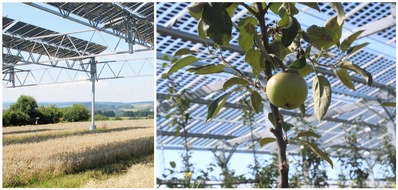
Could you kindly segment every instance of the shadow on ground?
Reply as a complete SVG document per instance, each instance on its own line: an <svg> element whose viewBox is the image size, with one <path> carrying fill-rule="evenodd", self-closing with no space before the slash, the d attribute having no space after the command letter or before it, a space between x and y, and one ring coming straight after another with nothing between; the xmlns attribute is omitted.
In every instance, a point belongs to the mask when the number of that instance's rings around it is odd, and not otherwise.
<svg viewBox="0 0 398 190"><path fill-rule="evenodd" d="M148 126L144 126L146 127L124 127L107 129L99 128L95 131L89 131L87 130L74 132L64 133L44 134L40 134L28 136L20 137L3 138L3 146L15 144L33 143L40 142L52 139L67 137L72 136L78 136L94 134L101 133L108 133L122 131L135 130L140 129L151 128ZM50 131L50 129L42 129L42 131ZM20 134L16 132L12 134ZM27 132L21 132L24 133L29 133ZM33 132L35 131L31 131L29 132Z"/></svg>
<svg viewBox="0 0 398 190"><path fill-rule="evenodd" d="M31 130L16 131L7 132L3 132L3 135L16 134L32 133L47 131L51 131L53 129L38 129L36 130L32 129L34 130L29 129Z"/></svg>

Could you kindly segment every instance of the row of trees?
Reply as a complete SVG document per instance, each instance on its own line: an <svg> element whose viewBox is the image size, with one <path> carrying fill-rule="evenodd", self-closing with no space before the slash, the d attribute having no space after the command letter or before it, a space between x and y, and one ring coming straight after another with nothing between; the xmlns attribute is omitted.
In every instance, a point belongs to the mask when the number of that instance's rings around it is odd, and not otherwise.
<svg viewBox="0 0 398 190"><path fill-rule="evenodd" d="M158 177L157 182L158 186L165 185L171 188L181 187L186 188L204 188L213 187L218 184L220 187L235 188L241 185L250 185L256 188L276 188L279 175L278 157L276 153L272 154L270 159L260 164L254 147L253 154L256 164L248 166L250 177L246 174L238 174L232 169L229 162L234 153L234 149L230 150L227 156L225 150L215 149L211 150L214 154L215 162L210 162L207 168L193 169L194 163L190 160L192 152L189 146L184 146L185 150L181 154L181 165L173 161L169 163L170 167L166 169L162 179ZM396 179L396 151L394 147L390 136L383 139L383 148L373 153L377 158L376 159L364 156L358 143L358 128L345 131L344 138L349 149L337 154L336 158L339 165L338 169L339 173L337 181L337 187L342 188L348 187L353 188L382 187L393 187ZM328 184L337 179L330 179L326 170L328 166L326 161L318 156L304 144L300 148L300 152L296 155L289 156L290 164L294 170L289 176L289 187L296 188L317 188L328 187L336 183ZM384 179L382 183L372 182L370 175L375 175L377 173ZM213 175L216 168L222 171L217 175ZM313 126L303 126L311 129L316 130ZM375 165L379 165L380 169L375 171ZM186 174L182 177L181 178L181 174ZM184 136L184 133L179 134Z"/></svg>
<svg viewBox="0 0 398 190"><path fill-rule="evenodd" d="M152 116L153 118L154 112L151 110L140 110L138 111L123 111L122 114L123 117L150 117Z"/></svg>
<svg viewBox="0 0 398 190"><path fill-rule="evenodd" d="M30 125L36 123L36 118L39 118L38 124L42 124L57 123L61 121L66 121L70 122L79 121L87 121L91 118L90 111L84 105L80 104L75 104L70 107L63 108L59 108L54 104L46 107L42 106L39 107L36 101L33 97L29 96L22 95L15 104L11 105L9 109L3 112L3 126L11 126ZM133 118L134 117L138 117L153 118L153 110L127 111L123 111L121 115L117 115L114 111L110 110L96 110L95 113L95 120L107 120L111 117L115 117L116 120L121 120L121 116Z"/></svg>
<svg viewBox="0 0 398 190"><path fill-rule="evenodd" d="M90 114L88 109L84 106L80 104L75 104L70 107L64 108L58 108L54 104L47 107L43 106L39 107L36 101L33 97L29 96L22 95L17 101L16 103L11 105L9 109L3 112L3 126L15 126L35 124L36 122L36 118L38 118L38 123L41 124L57 123L61 121L67 121L71 122L76 121L86 121L90 118Z"/></svg>
<svg viewBox="0 0 398 190"><path fill-rule="evenodd" d="M105 110L106 111L100 110L96 110L95 113L95 115L100 115L108 117L115 117L116 115L114 111L110 110L109 111Z"/></svg>

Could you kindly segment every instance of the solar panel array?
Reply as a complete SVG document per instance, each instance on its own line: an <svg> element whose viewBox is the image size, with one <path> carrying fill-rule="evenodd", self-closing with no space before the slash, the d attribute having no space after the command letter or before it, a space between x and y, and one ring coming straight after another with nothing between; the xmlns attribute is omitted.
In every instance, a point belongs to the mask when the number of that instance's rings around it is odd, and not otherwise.
<svg viewBox="0 0 398 190"><path fill-rule="evenodd" d="M139 41L147 44L153 47L154 41L154 28L152 23L154 16L154 4L142 2L138 3L82 3L47 3L68 14L74 14L87 19L94 25L112 29L115 33L123 34L127 37L129 31L134 31L134 38ZM131 29L127 26L132 23L133 29Z"/></svg>
<svg viewBox="0 0 398 190"><path fill-rule="evenodd" d="M368 127L372 130L366 132L376 138L370 139L361 139L360 144L365 149L376 149L381 145L377 138L381 138L388 133L379 126L381 122L393 122L387 115L392 113L395 119L395 108L388 107L384 109L377 101L395 101L396 71L395 39L396 34L394 26L361 39L379 45L371 45L349 59L372 74L375 85L371 87L367 86L361 76L355 73L349 73L354 79L356 91L350 90L339 81L332 71L326 69L323 73L329 80L332 86L332 100L327 117L324 121L319 122L313 119L313 100L311 88L306 103L306 112L309 125L317 126L318 130L322 137L320 142L328 142L330 146L342 143L342 136L345 128L359 125L362 131ZM206 124L207 106L204 101L208 103L225 93L220 89L203 94L199 89L204 86L215 87L219 83L228 79L231 75L223 74L205 75L195 75L188 72L178 71L170 77L180 86L176 90L187 89L197 98L191 106L190 114L193 118L191 122L187 127L190 134L189 141L193 149L210 148L219 142L233 142L228 139L250 135L251 128L243 124L241 110L233 107L224 108L218 115L215 120ZM197 21L189 15L186 9L191 3L177 3L159 2L157 6L157 24L158 28L157 43L157 91L158 97L164 97L168 92L168 79L162 79L161 75L167 71L162 65L166 60L162 59L163 54L171 56L180 48L192 48L202 52L207 48L198 40L196 28ZM389 16L392 8L391 3L354 3L343 3L347 17L346 16L344 32L352 31L357 28ZM165 112L158 115L157 124L158 133L157 142L164 148L183 148L183 138L175 135L175 127L171 127L172 119L167 119L163 116L172 110L158 108ZM306 28L317 22L324 24L328 18L336 14L332 8L326 3L319 3L321 12L298 5L301 12L297 17L300 21L302 28ZM250 66L244 60L244 53L229 49L223 52L223 56L239 69L251 72ZM267 117L260 113L255 115L254 131L264 134L270 127L265 125ZM296 116L299 115L299 110L285 112L285 121L299 124ZM237 24L241 18L248 15L245 9L238 7L232 20ZM226 102L236 105L245 94L241 92L232 94ZM239 151L249 151L250 140L248 139L238 146ZM271 13L267 15L266 22L270 24L275 22L280 17ZM231 46L238 46L237 39L237 32L234 28L232 36ZM305 78L308 86L312 86L313 73ZM217 63L217 59L205 59L201 64ZM274 148L270 145L257 149L267 152ZM158 104L162 106L168 103L164 100L160 100ZM210 55L196 55L201 58L210 58ZM294 152L295 146L290 146L288 151ZM293 130L287 136L293 137ZM345 107L343 111L338 110Z"/></svg>
<svg viewBox="0 0 398 190"><path fill-rule="evenodd" d="M69 39L64 39L63 35L55 35L59 33L54 31L33 25L20 21L15 21L10 18L3 17L3 29L6 28L3 32L3 47L34 53L47 55L47 53L52 57L61 58L81 56L81 55L98 54L105 50L106 46L94 43L74 37L70 36ZM52 35L56 36L41 38L40 41L41 45L34 40L30 40L30 38L41 36L46 36L48 35Z"/></svg>

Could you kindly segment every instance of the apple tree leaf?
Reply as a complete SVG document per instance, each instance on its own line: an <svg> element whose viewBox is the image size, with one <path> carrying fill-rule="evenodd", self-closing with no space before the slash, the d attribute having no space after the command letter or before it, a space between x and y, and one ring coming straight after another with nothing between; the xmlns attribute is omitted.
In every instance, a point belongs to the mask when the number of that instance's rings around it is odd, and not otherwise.
<svg viewBox="0 0 398 190"><path fill-rule="evenodd" d="M328 49L339 42L339 38L337 34L331 30L326 28L327 27L319 27L315 25L311 25L307 30L305 34L309 37L309 41L306 41L309 43L313 45L319 49ZM306 38L302 38L305 40L306 40Z"/></svg>
<svg viewBox="0 0 398 190"><path fill-rule="evenodd" d="M313 68L307 63L303 68L299 69L298 68L298 73L301 77L305 78L304 77L310 74L313 70Z"/></svg>
<svg viewBox="0 0 398 190"><path fill-rule="evenodd" d="M252 92L250 102L252 107L256 113L260 112L261 110L261 108L263 104L261 96L256 90L252 90L254 91Z"/></svg>
<svg viewBox="0 0 398 190"><path fill-rule="evenodd" d="M210 122L214 117L216 117L219 112L226 102L228 98L232 93L233 92L229 92L229 93L224 94L212 102L208 107L208 109L206 123Z"/></svg>
<svg viewBox="0 0 398 190"><path fill-rule="evenodd" d="M264 56L262 56L262 51L254 48L252 48L248 50L245 55L245 61L252 67L253 73L256 77L258 75L264 70L265 66L264 64L265 62Z"/></svg>
<svg viewBox="0 0 398 190"><path fill-rule="evenodd" d="M239 3L223 3L223 4L227 11L230 17L232 17L234 15L235 11L239 5Z"/></svg>
<svg viewBox="0 0 398 190"><path fill-rule="evenodd" d="M207 4L204 6L202 16L203 28L209 38L213 40L216 44L221 45L219 46L229 47L229 42L231 39L232 28L233 24L231 20L231 18L222 3L210 3L212 4Z"/></svg>
<svg viewBox="0 0 398 190"><path fill-rule="evenodd" d="M343 25L339 25L337 21L337 16L336 16L334 17L333 17L327 20L326 25L325 23L325 28L330 30L334 32L337 36L338 39L340 40L342 33L342 31Z"/></svg>
<svg viewBox="0 0 398 190"><path fill-rule="evenodd" d="M224 71L225 65L221 64L211 64L207 65L193 68L187 69L188 72L194 72L196 74L209 74L220 73Z"/></svg>
<svg viewBox="0 0 398 190"><path fill-rule="evenodd" d="M304 103L300 105L302 106L299 107L300 112L302 117L305 117L305 104Z"/></svg>
<svg viewBox="0 0 398 190"><path fill-rule="evenodd" d="M187 55L188 54L196 53L196 51L187 49L188 48L181 48L183 49L179 49L174 55L175 56Z"/></svg>
<svg viewBox="0 0 398 190"><path fill-rule="evenodd" d="M195 3L187 8L189 11L190 15L196 19L198 19L202 18L202 14L204 6L208 3L204 2L195 2Z"/></svg>
<svg viewBox="0 0 398 190"><path fill-rule="evenodd" d="M172 168L175 168L176 167L176 163L173 161L172 161L169 163Z"/></svg>
<svg viewBox="0 0 398 190"><path fill-rule="evenodd" d="M354 33L342 41L340 49L344 52L348 49L351 45L360 35L360 34L364 32L366 30L362 30L358 31Z"/></svg>
<svg viewBox="0 0 398 190"><path fill-rule="evenodd" d="M223 85L224 92L225 91L230 87L234 85L237 85L246 86L250 84L247 80L237 77L235 77L228 79Z"/></svg>
<svg viewBox="0 0 398 190"><path fill-rule="evenodd" d="M264 138L260 139L260 146L262 147L268 144L276 141L276 138L270 137L266 137L268 138Z"/></svg>
<svg viewBox="0 0 398 190"><path fill-rule="evenodd" d="M237 24L240 30L240 31L238 39L238 42L240 46L245 52L252 48L254 44L254 42L253 38L255 34L257 34L255 27L258 23L258 21L253 17L247 17L243 19Z"/></svg>
<svg viewBox="0 0 398 190"><path fill-rule="evenodd" d="M301 142L309 146L313 151L315 153L322 158L328 162L331 166L333 169L333 161L329 158L327 154L321 150L319 148L316 144L306 141L298 140Z"/></svg>
<svg viewBox="0 0 398 190"><path fill-rule="evenodd" d="M274 127L275 125L275 123L274 118L272 113L269 113L268 115L268 119L273 125Z"/></svg>
<svg viewBox="0 0 398 190"><path fill-rule="evenodd" d="M355 90L355 87L351 79L351 78L346 69L335 69L334 71L336 75L344 85L353 90Z"/></svg>
<svg viewBox="0 0 398 190"><path fill-rule="evenodd" d="M286 132L287 132L292 128L295 126L291 124L286 122L283 122L282 125L282 129Z"/></svg>
<svg viewBox="0 0 398 190"><path fill-rule="evenodd" d="M347 57L349 57L356 52L361 50L363 48L369 44L367 41L366 43L360 44L352 47L347 50Z"/></svg>
<svg viewBox="0 0 398 190"><path fill-rule="evenodd" d="M363 77L364 77L367 82L368 85L371 86L373 81L372 75L368 72L365 70L354 64L350 61L346 60L347 61L343 61L339 64L341 68L350 70L355 72L359 74Z"/></svg>
<svg viewBox="0 0 398 190"><path fill-rule="evenodd" d="M203 28L203 22L201 18L198 23L198 29L197 27L198 35L201 39L205 40L206 43L206 33Z"/></svg>
<svg viewBox="0 0 398 190"><path fill-rule="evenodd" d="M187 66L199 60L197 59L199 58L197 58L193 56L189 56L185 57L181 59L180 59L174 63L170 69L167 74L169 75L177 71L182 68Z"/></svg>
<svg viewBox="0 0 398 190"><path fill-rule="evenodd" d="M341 3L339 2L329 2L329 3L332 7L337 13L337 21L339 25L342 25L343 24L345 15L343 7Z"/></svg>
<svg viewBox="0 0 398 190"><path fill-rule="evenodd" d="M321 136L316 133L312 131L304 131L299 133L298 134L298 135L290 140L296 140L300 138L298 137L313 137L318 138Z"/></svg>
<svg viewBox="0 0 398 190"><path fill-rule="evenodd" d="M392 107L396 107L396 102L384 102L386 103L382 103L381 106L387 106Z"/></svg>
<svg viewBox="0 0 398 190"><path fill-rule="evenodd" d="M297 70L302 69L307 65L306 60L306 58L303 56L301 57L294 62L290 65L289 66L290 68L299 69Z"/></svg>
<svg viewBox="0 0 398 190"><path fill-rule="evenodd" d="M283 45L283 46L288 47L293 41L296 37L298 33L300 26L296 18L291 16L290 18L292 23L289 28L283 29L282 30L282 37L281 41Z"/></svg>
<svg viewBox="0 0 398 190"><path fill-rule="evenodd" d="M319 121L323 118L327 111L330 105L331 101L331 87L329 82L325 76L321 75L316 75L313 80L313 86L312 86L314 102L314 111L316 116Z"/></svg>

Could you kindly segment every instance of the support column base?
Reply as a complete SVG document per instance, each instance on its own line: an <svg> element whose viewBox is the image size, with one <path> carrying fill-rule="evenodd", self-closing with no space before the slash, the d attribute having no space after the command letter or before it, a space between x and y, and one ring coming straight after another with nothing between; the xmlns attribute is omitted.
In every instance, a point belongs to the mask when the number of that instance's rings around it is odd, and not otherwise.
<svg viewBox="0 0 398 190"><path fill-rule="evenodd" d="M96 125L90 125L89 130L90 131L95 131L96 129Z"/></svg>

